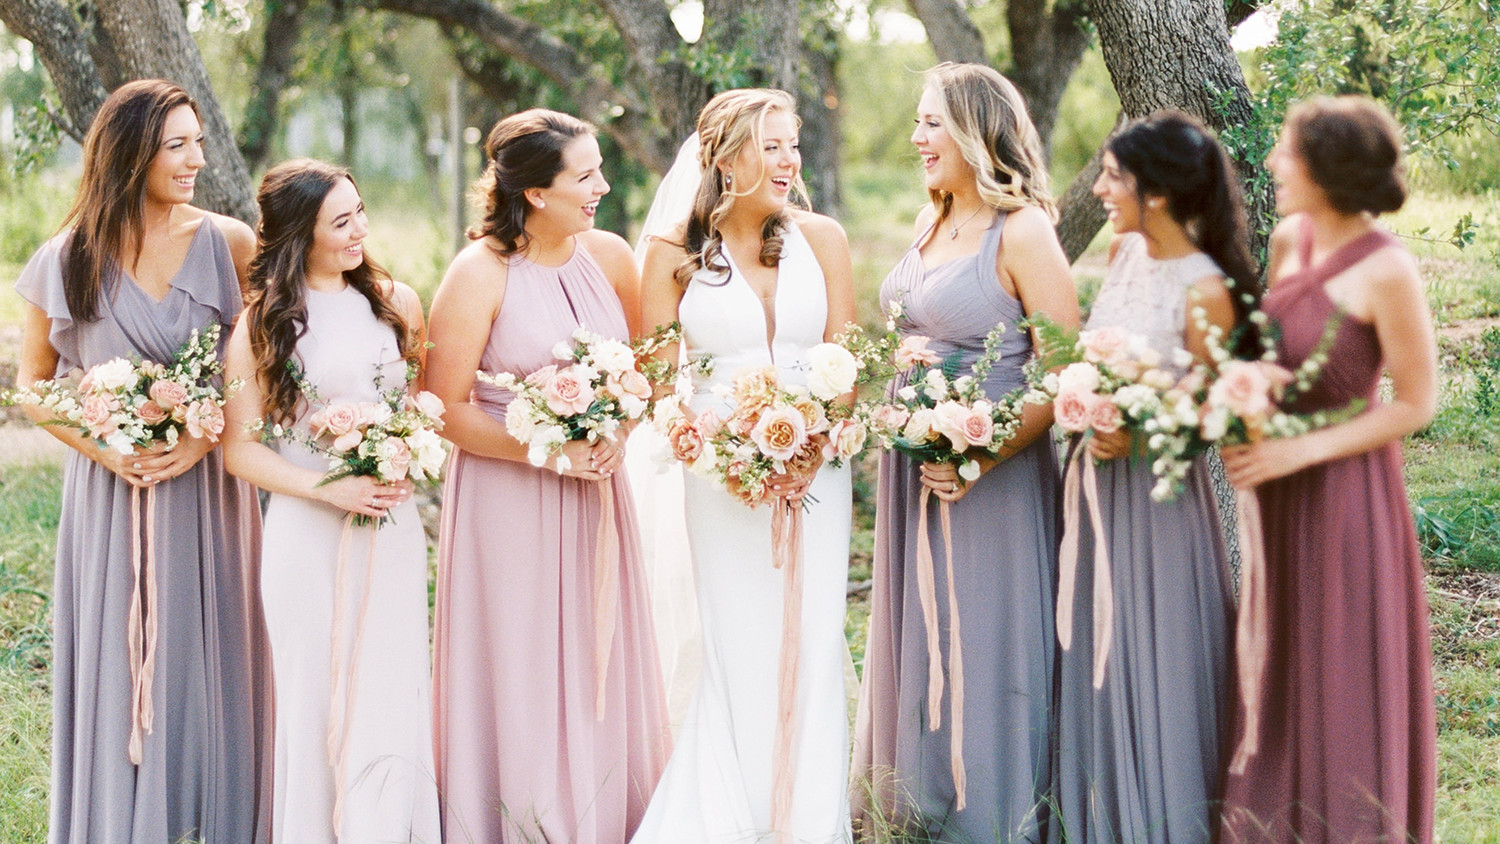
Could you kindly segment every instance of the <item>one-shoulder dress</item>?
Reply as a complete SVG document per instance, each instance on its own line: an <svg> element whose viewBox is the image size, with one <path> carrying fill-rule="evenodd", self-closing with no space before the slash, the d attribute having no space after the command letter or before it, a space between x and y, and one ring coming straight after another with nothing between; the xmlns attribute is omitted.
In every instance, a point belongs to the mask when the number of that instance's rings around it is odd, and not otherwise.
<svg viewBox="0 0 1500 844"><path fill-rule="evenodd" d="M793 800L785 827L773 830L772 802L783 611L783 572L773 568L770 508L751 509L704 477L684 472L687 530L696 578L702 633L702 671L668 766L634 841L638 844L737 844L781 840L804 844L839 844L849 839L849 812L845 784L848 766L848 735L844 672L847 650L843 632L852 504L850 469L824 465L811 485L803 522L803 593L794 727ZM695 376L694 412L712 409L727 417L727 402L713 393L714 386L729 385L740 371L774 365L783 383L806 383L809 349L823 341L827 316L826 283L814 252L794 223L785 230L774 301L774 331L768 332L758 296L732 262L727 273L700 268L685 291L678 309L689 356L713 355L713 374Z"/></svg>
<svg viewBox="0 0 1500 844"><path fill-rule="evenodd" d="M1420 553L1403 481L1400 443L1392 442L1364 453L1318 464L1257 488L1263 518L1268 654L1258 697L1258 748L1243 773L1227 778L1222 841L1234 842L1432 841L1436 777L1435 718L1428 612ZM1342 320L1319 378L1288 410L1300 413L1344 408L1357 399L1376 406L1383 355L1374 326L1341 312L1325 292L1325 284L1384 247L1400 245L1392 234L1376 228L1312 267L1310 231L1301 232L1302 269L1277 281L1265 298L1264 308L1280 328L1278 351L1283 365L1296 368L1316 346L1330 320ZM1243 736L1245 712L1237 707L1235 741Z"/></svg>
<svg viewBox="0 0 1500 844"><path fill-rule="evenodd" d="M255 571L260 549L260 512L252 489L224 472L221 451L216 448L187 472L156 486L155 543L158 618L153 731L144 736L142 763L132 766L128 753L132 690L126 630L134 580L131 547L131 486L76 450L67 454L54 576L53 735L50 841L56 844L157 844L182 838L259 843L269 840L270 779L269 667ZM78 323L71 317L63 291L62 258L68 232L50 240L32 257L17 283L19 294L51 319L50 343L59 355L57 375L119 357L169 362L194 331L218 323L226 341L242 301L229 245L210 218L203 219L164 299L154 300L122 270L100 298L98 320Z"/></svg>
<svg viewBox="0 0 1500 844"><path fill-rule="evenodd" d="M426 539L414 499L393 508L384 526L346 526L348 511L305 497L271 494L266 507L262 592L275 670L276 703L275 838L276 842L436 842L439 834L438 805L433 769L428 621ZM350 285L336 293L306 290L306 331L297 341L295 358L322 403L373 402L406 384L406 369L393 327L376 318L366 297ZM283 439L274 446L283 458L305 468L326 472L329 461L297 442ZM295 425L305 429L309 406ZM330 737L343 746L330 755ZM343 587L338 583L341 564L346 573Z"/></svg>
<svg viewBox="0 0 1500 844"><path fill-rule="evenodd" d="M1125 457L1094 464L1104 537L1095 536L1083 485L1088 483L1082 462L1093 459L1083 450L1065 467L1065 473L1082 473L1077 503L1079 538L1070 648L1059 655L1056 807L1061 819L1051 840L1075 842L1208 842L1214 827L1227 721L1231 641L1234 613L1233 588L1206 459L1196 459L1174 499L1154 502L1150 494L1155 482L1149 459ZM1189 291L1196 282L1224 272L1203 252L1168 260L1151 259L1139 233L1123 238L1088 320L1089 329L1115 326L1144 337L1168 362L1183 343ZM1107 553L1114 619L1102 687L1095 688L1094 610L1101 552Z"/></svg>
<svg viewBox="0 0 1500 844"><path fill-rule="evenodd" d="M1054 664L1053 587L1056 572L1058 463L1051 437L1045 435L982 475L951 509L955 590L958 600L964 694L962 762L967 779L965 809L957 809L950 730L959 714L953 711L952 677L948 675L936 730L930 729L927 631L918 591L919 500L922 488L918 463L896 451L880 459L871 614L857 722L853 793L865 840L882 840L874 831L888 823L923 840L957 843L1039 841L1048 824L1051 783L1051 703ZM929 348L945 358L958 351L961 374L982 354L985 338L997 324L1006 324L1000 355L985 384L985 394L996 400L1023 384L1022 365L1033 356L1030 333L1017 325L1025 316L1021 302L1003 290L995 270L1006 216L1000 215L986 232L979 252L925 269L916 242L882 284L881 303L901 303L900 333L931 337ZM927 503L943 672L953 664L947 577L936 497Z"/></svg>
<svg viewBox="0 0 1500 844"><path fill-rule="evenodd" d="M610 481L619 541L617 609L605 682L604 718L596 720L595 607L595 550L602 500L597 484L519 462L479 456L454 449L444 490L436 602L435 683L438 778L443 797L444 840L452 844L524 844L535 841L620 844L635 830L664 766L670 742L647 590L626 474L618 471ZM551 350L581 326L599 335L626 341L629 335L622 307L602 268L580 242L568 262L550 269L520 257L510 257L504 298L479 364L485 372L524 375L555 362ZM502 422L512 394L476 381L472 401Z"/></svg>

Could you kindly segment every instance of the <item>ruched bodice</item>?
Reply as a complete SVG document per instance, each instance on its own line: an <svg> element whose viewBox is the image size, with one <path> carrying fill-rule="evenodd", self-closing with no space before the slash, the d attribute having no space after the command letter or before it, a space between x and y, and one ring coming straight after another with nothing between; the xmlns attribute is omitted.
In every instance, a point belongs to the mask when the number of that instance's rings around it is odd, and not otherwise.
<svg viewBox="0 0 1500 844"><path fill-rule="evenodd" d="M709 393L714 384L729 385L740 372L775 364L784 383L801 385L807 381L807 351L823 341L827 318L826 281L810 245L795 224L788 224L783 236L783 253L778 269L774 301L774 336L769 338L760 299L725 251L728 270L700 269L692 276L678 309L690 358L697 360L709 355L714 363L709 376L695 375L695 408L700 410L718 400Z"/></svg>
<svg viewBox="0 0 1500 844"><path fill-rule="evenodd" d="M1008 329L1001 342L1001 357L993 367L984 387L993 399L1023 384L1022 365L1031 357L1032 345L1029 333L1015 327L1025 315L1022 303L1003 289L996 273L997 258L1007 214L1001 213L986 231L980 249L975 254L952 259L929 269L924 266L919 247L926 235L916 241L886 278L879 293L882 306L888 310L892 301L900 304L902 311L896 325L903 335L923 335L932 340L928 348L945 358L956 349L961 351L959 371L965 374L982 353L985 339L995 325L1005 322Z"/></svg>
<svg viewBox="0 0 1500 844"><path fill-rule="evenodd" d="M522 376L558 361L551 355L562 326L583 327L593 333L621 341L629 340L629 330L617 296L600 265L579 241L569 259L557 267L546 267L519 256L508 257L504 297L479 365L482 370L492 373L506 372ZM474 402L496 419L502 419L512 393L476 380L473 393Z"/></svg>

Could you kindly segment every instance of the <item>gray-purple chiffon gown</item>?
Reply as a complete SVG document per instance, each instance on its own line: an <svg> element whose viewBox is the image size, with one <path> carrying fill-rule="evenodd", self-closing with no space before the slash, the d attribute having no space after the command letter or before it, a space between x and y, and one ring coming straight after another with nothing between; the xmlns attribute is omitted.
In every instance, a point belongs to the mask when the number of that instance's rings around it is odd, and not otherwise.
<svg viewBox="0 0 1500 844"><path fill-rule="evenodd" d="M50 841L59 844L161 844L185 839L215 842L265 842L269 840L269 672L254 566L259 557L260 515L252 489L226 474L217 448L187 472L156 487L156 548L159 624L153 688L154 730L144 736L142 764L133 766L128 755L132 689L127 646L127 620L133 587L130 485L75 450L67 455L54 577L53 742ZM31 259L17 283L17 291L51 319L50 343L59 355L58 375L120 357L169 361L193 331L218 323L226 340L242 303L229 246L211 219L204 218L164 300L156 301L123 272L99 299L100 319L85 323L73 322L64 297L60 257L67 233L48 241Z"/></svg>
<svg viewBox="0 0 1500 844"><path fill-rule="evenodd" d="M1148 459L1123 458L1095 463L1098 498L1112 578L1113 630L1102 687L1094 688L1093 605L1100 538L1095 536L1080 487L1078 563L1073 608L1071 647L1061 653L1058 664L1057 819L1051 840L1071 842L1208 842L1216 820L1222 749L1227 728L1228 684L1234 608L1231 578L1206 459L1195 460L1178 495L1170 501L1154 502L1149 494L1156 481ZM1202 252L1161 262L1148 256L1142 236L1133 233L1122 240L1086 325L1090 330L1113 326L1144 336L1167 359L1182 345L1188 290L1196 281L1224 273ZM1089 455L1075 453L1064 473L1077 473Z"/></svg>
<svg viewBox="0 0 1500 844"><path fill-rule="evenodd" d="M920 484L919 465L896 451L881 456L870 623L857 722L852 792L862 840L880 840L873 827L891 824L915 840L969 844L1042 840L1047 823L1051 773L1050 706L1054 663L1053 586L1056 572L1058 465L1051 437L1045 435L983 475L952 508L952 543L959 610L965 695L962 754L967 780L965 809L957 811L949 731L953 723L950 676L943 696L940 729L929 730L927 633L918 593L916 565ZM1024 316L1022 304L1002 288L995 269L1005 218L1002 214L987 231L979 252L926 269L915 244L881 285L881 303L901 302L900 334L927 336L938 355L960 351L962 373L980 356L985 337L999 322L1007 325L1000 356L985 384L986 395L997 399L1023 383L1022 365L1033 356L1030 333L1016 325ZM951 645L946 572L936 498L928 503L944 672L948 670Z"/></svg>

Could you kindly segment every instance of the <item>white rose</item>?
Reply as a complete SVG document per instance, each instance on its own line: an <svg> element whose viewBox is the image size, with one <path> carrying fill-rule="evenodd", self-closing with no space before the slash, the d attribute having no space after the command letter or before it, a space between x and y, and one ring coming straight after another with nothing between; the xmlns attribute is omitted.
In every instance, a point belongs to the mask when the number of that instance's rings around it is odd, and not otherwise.
<svg viewBox="0 0 1500 844"><path fill-rule="evenodd" d="M1086 362L1077 362L1066 367L1057 375L1058 391L1071 389L1087 393L1096 392L1100 382L1100 374L1096 367Z"/></svg>
<svg viewBox="0 0 1500 844"><path fill-rule="evenodd" d="M1042 379L1042 389L1049 394L1054 395L1059 391L1060 383L1058 375L1052 372L1048 372Z"/></svg>
<svg viewBox="0 0 1500 844"><path fill-rule="evenodd" d="M1210 411L1201 421L1200 432L1204 439L1215 443L1227 434L1229 415L1227 408L1219 407Z"/></svg>
<svg viewBox="0 0 1500 844"><path fill-rule="evenodd" d="M641 418L645 413L648 408L648 402L641 398L627 393L618 399L621 410L627 418L632 420Z"/></svg>
<svg viewBox="0 0 1500 844"><path fill-rule="evenodd" d="M634 369L636 361L634 353L628 345L615 340L600 340L591 350L589 361L592 365L607 372L614 373L619 373Z"/></svg>
<svg viewBox="0 0 1500 844"><path fill-rule="evenodd" d="M528 399L518 398L511 402L507 409L505 420L506 429L518 442L529 443L534 437L537 426L535 418L535 408Z"/></svg>
<svg viewBox="0 0 1500 844"><path fill-rule="evenodd" d="M560 341L553 346L551 351L554 358L569 360L573 360L573 344L566 341Z"/></svg>
<svg viewBox="0 0 1500 844"><path fill-rule="evenodd" d="M405 438L406 443L411 452L413 474L422 477L435 478L440 471L446 456L441 437L427 428L419 428Z"/></svg>
<svg viewBox="0 0 1500 844"><path fill-rule="evenodd" d="M811 369L807 386L812 395L822 400L830 400L851 390L855 383L858 372L858 362L848 350L834 343L820 343L808 351L808 361Z"/></svg>
<svg viewBox="0 0 1500 844"><path fill-rule="evenodd" d="M897 396L903 400L909 402L914 401L917 397L917 389L915 385L908 385L901 388L897 391Z"/></svg>
<svg viewBox="0 0 1500 844"><path fill-rule="evenodd" d="M139 381L139 375L135 367L130 361L120 358L116 358L91 368L90 373L93 384L96 388L108 391L125 390L133 389Z"/></svg>

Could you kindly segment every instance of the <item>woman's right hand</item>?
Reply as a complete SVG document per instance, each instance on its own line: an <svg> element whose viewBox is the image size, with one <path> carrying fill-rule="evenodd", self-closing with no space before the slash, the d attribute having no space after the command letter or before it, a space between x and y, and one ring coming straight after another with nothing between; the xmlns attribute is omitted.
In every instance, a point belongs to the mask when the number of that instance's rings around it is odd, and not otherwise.
<svg viewBox="0 0 1500 844"><path fill-rule="evenodd" d="M157 470L162 457L158 454L145 453L138 450L123 454L112 448L98 448L86 453L94 461L119 477L132 487L145 488L153 486L159 478L153 479L153 472ZM93 448L93 443L87 443L83 448Z"/></svg>
<svg viewBox="0 0 1500 844"><path fill-rule="evenodd" d="M415 486L408 479L394 484L385 484L372 477L350 475L316 487L314 493L318 499L348 512L377 519L385 517L389 510L411 498Z"/></svg>
<svg viewBox="0 0 1500 844"><path fill-rule="evenodd" d="M1090 453L1095 459L1103 461L1112 460L1130 455L1135 448L1135 437L1131 431L1122 428L1115 431L1106 433L1095 430L1086 440L1085 445Z"/></svg>
<svg viewBox="0 0 1500 844"><path fill-rule="evenodd" d="M624 444L606 438L602 438L592 443L585 440L567 441L544 465L561 475L591 481L607 480L623 465L624 453ZM569 465L565 470L558 470L558 457L566 457Z"/></svg>

